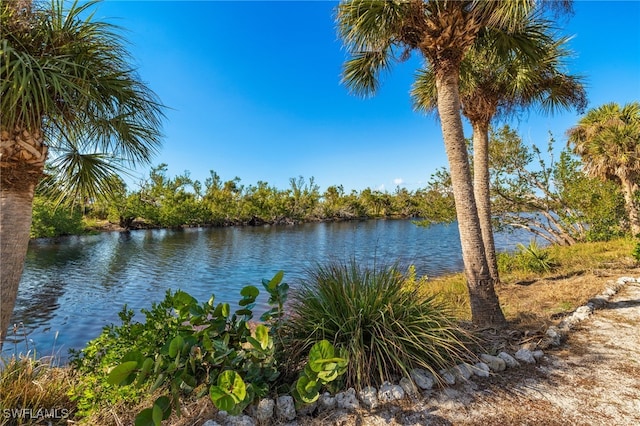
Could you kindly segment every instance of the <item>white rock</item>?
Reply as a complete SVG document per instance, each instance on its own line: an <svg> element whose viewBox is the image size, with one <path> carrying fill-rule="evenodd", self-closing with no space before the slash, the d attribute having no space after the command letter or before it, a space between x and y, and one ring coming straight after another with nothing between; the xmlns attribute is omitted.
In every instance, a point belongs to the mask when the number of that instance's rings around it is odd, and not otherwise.
<svg viewBox="0 0 640 426"><path fill-rule="evenodd" d="M360 400L364 406L370 409L376 408L378 405L378 391L375 387L371 386L367 386L361 390L358 394Z"/></svg>
<svg viewBox="0 0 640 426"><path fill-rule="evenodd" d="M228 416L224 422L225 426L255 426L255 420L251 417L247 415L241 415L237 416Z"/></svg>
<svg viewBox="0 0 640 426"><path fill-rule="evenodd" d="M579 321L582 321L586 319L592 314L593 310L593 308L585 305L586 306L581 306L576 309L572 315L573 318Z"/></svg>
<svg viewBox="0 0 640 426"><path fill-rule="evenodd" d="M564 337L564 333L562 333L558 327L554 326L550 326L546 331L546 335L549 340L550 344L554 346L560 346Z"/></svg>
<svg viewBox="0 0 640 426"><path fill-rule="evenodd" d="M433 375L429 372L422 369L417 368L412 370L411 370L410 374L411 378L415 383L418 387L424 390L432 389L434 385L435 381Z"/></svg>
<svg viewBox="0 0 640 426"><path fill-rule="evenodd" d="M486 364L483 362L477 362L473 367L473 372L475 376L486 378L490 376L490 367Z"/></svg>
<svg viewBox="0 0 640 426"><path fill-rule="evenodd" d="M512 356L509 354L505 352L500 352L498 355L499 358L505 361L507 367L512 368L520 367L520 363Z"/></svg>
<svg viewBox="0 0 640 426"><path fill-rule="evenodd" d="M539 360L540 359L544 356L544 352L541 350L536 350L532 352L532 354L535 360Z"/></svg>
<svg viewBox="0 0 640 426"><path fill-rule="evenodd" d="M262 398L258 403L255 408L254 413L255 418L260 421L266 421L272 418L274 414L275 402L273 399L267 398Z"/></svg>
<svg viewBox="0 0 640 426"><path fill-rule="evenodd" d="M354 410L359 408L360 406L359 402L357 398L355 389L350 388L346 391L342 392L336 394L335 397L338 408L349 410Z"/></svg>
<svg viewBox="0 0 640 426"><path fill-rule="evenodd" d="M318 405L317 406L317 401L308 404L304 404L298 408L297 413L298 416L305 416L310 415L314 412Z"/></svg>
<svg viewBox="0 0 640 426"><path fill-rule="evenodd" d="M292 420L296 417L296 413L294 400L292 396L288 395L284 395L277 398L276 405L276 413L278 417L288 420Z"/></svg>
<svg viewBox="0 0 640 426"><path fill-rule="evenodd" d="M201 425L203 426L222 426L219 423L213 420L207 420L206 422Z"/></svg>
<svg viewBox="0 0 640 426"><path fill-rule="evenodd" d="M323 411L332 410L336 407L336 399L330 393L326 392L320 396L318 400L318 407L319 411Z"/></svg>
<svg viewBox="0 0 640 426"><path fill-rule="evenodd" d="M469 364L465 363L460 363L462 364L457 365L452 369L452 373L455 375L456 379L460 379L463 381L468 381L471 377L473 375L473 371L471 366Z"/></svg>
<svg viewBox="0 0 640 426"><path fill-rule="evenodd" d="M412 397L418 395L418 389L416 385L411 379L404 377L400 380L399 384L402 388L406 394Z"/></svg>
<svg viewBox="0 0 640 426"><path fill-rule="evenodd" d="M456 383L456 379L455 375L448 371L443 369L439 371L439 373L440 377L445 384L449 385L453 385Z"/></svg>
<svg viewBox="0 0 640 426"><path fill-rule="evenodd" d="M479 359L489 367L491 371L495 371L498 372L506 370L506 362L502 359L498 357L487 354L481 354Z"/></svg>
<svg viewBox="0 0 640 426"><path fill-rule="evenodd" d="M605 296L610 297L616 294L616 290L611 288L608 288L604 290L602 294Z"/></svg>
<svg viewBox="0 0 640 426"><path fill-rule="evenodd" d="M535 359L531 351L527 349L520 349L514 355L517 360L524 362L528 364L535 364Z"/></svg>
<svg viewBox="0 0 640 426"><path fill-rule="evenodd" d="M390 383L386 382L382 384L378 393L378 401L382 404L399 400L404 398L405 393L402 387L398 385L393 385Z"/></svg>
<svg viewBox="0 0 640 426"><path fill-rule="evenodd" d="M619 283L622 285L631 282L631 283L636 282L636 279L632 277L621 277L617 279L617 283Z"/></svg>

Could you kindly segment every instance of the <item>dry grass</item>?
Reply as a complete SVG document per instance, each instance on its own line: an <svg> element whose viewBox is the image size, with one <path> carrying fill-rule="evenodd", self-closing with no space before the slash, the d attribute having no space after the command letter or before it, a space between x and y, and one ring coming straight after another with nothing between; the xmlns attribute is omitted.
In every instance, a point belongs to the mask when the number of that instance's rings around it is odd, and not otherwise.
<svg viewBox="0 0 640 426"><path fill-rule="evenodd" d="M55 418L50 418L52 425L67 425L66 417L72 417L75 407L67 394L72 385L71 373L69 368L59 368L54 366L51 358L34 359L31 355L0 359L0 413L7 413L3 410L28 410L28 413L23 412L7 416L3 414L0 418L0 425L20 425L35 424L37 417L46 415L42 410L46 410Z"/></svg>
<svg viewBox="0 0 640 426"><path fill-rule="evenodd" d="M640 267L633 259L630 254L634 246L634 241L630 239L621 239L609 242L583 243L568 247L553 246L547 249L557 266L551 273L541 274L518 270L503 274L501 278L502 282L496 289L504 313L511 325L519 329L540 330L566 313L571 312L594 296L603 291L608 281L623 275L639 275ZM451 302L456 308L460 319L467 320L471 317L465 280L461 273L426 281L425 290Z"/></svg>

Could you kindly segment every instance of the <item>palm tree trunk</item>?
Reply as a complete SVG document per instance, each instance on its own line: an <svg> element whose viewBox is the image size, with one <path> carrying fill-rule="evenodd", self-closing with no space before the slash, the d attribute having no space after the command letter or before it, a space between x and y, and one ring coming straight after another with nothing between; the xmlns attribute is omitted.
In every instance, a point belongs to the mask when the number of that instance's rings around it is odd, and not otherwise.
<svg viewBox="0 0 640 426"><path fill-rule="evenodd" d="M629 218L631 232L634 237L640 235L640 207L634 197L636 191L638 191L638 184L633 181L629 176L621 176L621 180L623 189L623 193L626 207Z"/></svg>
<svg viewBox="0 0 640 426"><path fill-rule="evenodd" d="M482 235L486 257L490 274L496 285L500 282L494 238L491 220L491 206L490 187L489 164L489 155L488 151L489 139L488 133L489 127L489 123L482 123L472 122L473 132L473 146L474 162L473 181L474 193Z"/></svg>
<svg viewBox="0 0 640 426"><path fill-rule="evenodd" d="M2 134L0 156L0 258L1 262L0 273L0 350L6 337L12 315L25 260L29 240L32 215L32 209L35 187L42 175L47 152L47 148L42 142L41 132L28 132L17 130L13 132L8 132L3 129Z"/></svg>
<svg viewBox="0 0 640 426"><path fill-rule="evenodd" d="M502 327L506 324L494 287L494 282L489 272L478 214L475 201L467 150L465 142L460 111L460 103L458 87L458 71L453 65L445 69L438 70L436 78L438 111L441 122L444 142L450 169L457 217L460 235L465 272L470 299L472 318L474 324L481 327Z"/></svg>

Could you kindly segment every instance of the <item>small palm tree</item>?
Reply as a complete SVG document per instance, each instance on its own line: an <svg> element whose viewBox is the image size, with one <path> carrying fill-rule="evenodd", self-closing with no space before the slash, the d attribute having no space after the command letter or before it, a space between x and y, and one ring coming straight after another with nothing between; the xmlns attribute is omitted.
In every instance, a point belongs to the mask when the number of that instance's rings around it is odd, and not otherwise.
<svg viewBox="0 0 640 426"><path fill-rule="evenodd" d="M573 146L574 152L581 156L585 166L585 171L591 176L618 182L622 187L629 220L630 228L633 235L640 235L640 203L636 194L640 189L640 102L632 102L623 106L613 103L606 104L588 111L586 115L580 119L577 125L568 132L569 144Z"/></svg>
<svg viewBox="0 0 640 426"><path fill-rule="evenodd" d="M460 85L462 112L470 121L473 131L473 159L474 191L489 269L494 280L499 281L497 260L491 222L491 205L489 175L489 130L491 122L496 117L505 116L536 104L545 112L552 112L557 109L575 107L581 110L586 104L585 92L580 78L563 72L565 58L569 57L570 52L564 48L568 38L553 39L550 23L535 17L528 17L519 31L508 33L494 30L483 34L462 61ZM436 110L436 95L435 76L431 68L419 72L412 90L416 109L430 111ZM533 56L526 52L537 52Z"/></svg>
<svg viewBox="0 0 640 426"><path fill-rule="evenodd" d="M70 196L93 196L108 187L109 177L122 168L149 161L159 146L162 108L155 94L141 82L129 63L123 40L113 25L95 21L89 12L96 2L92 1L81 5L75 2L66 8L63 0L52 0L50 4L41 6L28 0L5 0L0 7L1 46L0 127L1 136L0 153L0 256L2 263L0 270L0 346L5 337L16 298L29 238L34 190L43 176L45 163L50 156L60 173L54 181Z"/></svg>

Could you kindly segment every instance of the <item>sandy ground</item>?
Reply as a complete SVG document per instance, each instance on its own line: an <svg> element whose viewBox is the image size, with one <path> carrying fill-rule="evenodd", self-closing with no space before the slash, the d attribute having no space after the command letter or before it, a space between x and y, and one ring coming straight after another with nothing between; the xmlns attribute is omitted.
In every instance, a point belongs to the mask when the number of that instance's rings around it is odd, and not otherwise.
<svg viewBox="0 0 640 426"><path fill-rule="evenodd" d="M545 356L535 365L508 370L486 379L475 377L469 382L449 388L426 392L419 400L404 403L400 406L386 406L373 412L335 413L330 417L318 418L310 424L337 425L484 425L601 425L605 426L640 425L640 283L628 283L604 308L597 311L570 333L567 341L560 348L546 351Z"/></svg>

